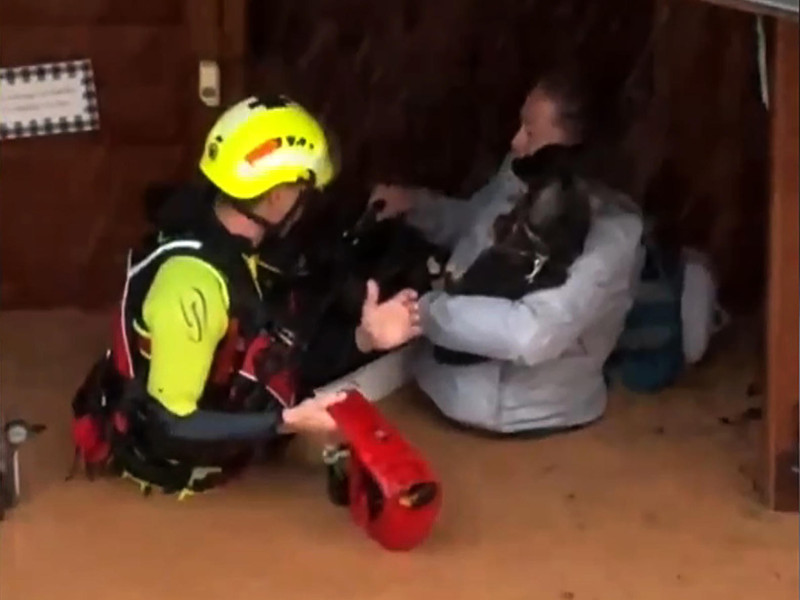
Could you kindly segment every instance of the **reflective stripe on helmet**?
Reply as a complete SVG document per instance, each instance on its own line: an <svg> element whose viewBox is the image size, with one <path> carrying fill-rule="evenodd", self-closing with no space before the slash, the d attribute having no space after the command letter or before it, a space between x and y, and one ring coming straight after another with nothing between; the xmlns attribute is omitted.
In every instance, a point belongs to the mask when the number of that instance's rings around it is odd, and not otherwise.
<svg viewBox="0 0 800 600"><path fill-rule="evenodd" d="M237 176L248 179L259 176L265 172L275 169L302 167L315 174L322 166L323 161L319 156L315 155L304 148L283 148L263 156L254 162L242 161L237 165Z"/></svg>

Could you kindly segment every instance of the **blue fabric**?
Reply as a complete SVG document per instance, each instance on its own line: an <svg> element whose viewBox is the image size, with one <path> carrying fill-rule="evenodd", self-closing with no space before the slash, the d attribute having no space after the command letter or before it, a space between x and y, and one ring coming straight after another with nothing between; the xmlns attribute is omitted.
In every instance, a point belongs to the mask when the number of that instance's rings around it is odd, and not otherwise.
<svg viewBox="0 0 800 600"><path fill-rule="evenodd" d="M682 263L679 256L667 253L650 242L645 244L646 259L633 305L627 316L624 329L606 366L606 380L617 378L628 389L638 392L656 392L673 384L684 369L681 311Z"/></svg>

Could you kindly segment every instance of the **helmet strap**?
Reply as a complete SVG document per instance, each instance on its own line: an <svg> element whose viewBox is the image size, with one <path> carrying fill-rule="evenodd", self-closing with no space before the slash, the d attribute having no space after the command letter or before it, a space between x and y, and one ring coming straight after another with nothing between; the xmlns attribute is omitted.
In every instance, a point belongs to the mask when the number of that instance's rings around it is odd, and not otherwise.
<svg viewBox="0 0 800 600"><path fill-rule="evenodd" d="M306 194L301 194L293 206L279 222L275 223L271 223L245 206L240 202L225 196L222 200L236 211L261 227L266 235L277 233L281 237L285 236L288 231L288 225L293 221L296 214L305 206Z"/></svg>

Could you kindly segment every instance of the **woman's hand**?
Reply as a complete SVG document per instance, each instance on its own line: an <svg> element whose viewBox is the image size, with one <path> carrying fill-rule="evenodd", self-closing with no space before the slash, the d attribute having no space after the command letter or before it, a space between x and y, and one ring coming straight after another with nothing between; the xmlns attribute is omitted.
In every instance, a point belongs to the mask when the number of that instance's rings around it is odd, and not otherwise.
<svg viewBox="0 0 800 600"><path fill-rule="evenodd" d="M318 433L331 434L337 430L337 426L327 409L331 405L341 401L347 396L344 391L331 394L325 394L312 397L291 408L284 409L283 414L284 430L293 433Z"/></svg>
<svg viewBox="0 0 800 600"><path fill-rule="evenodd" d="M415 290L407 289L402 291L383 303L379 303L379 287L375 281L371 280L367 282L367 293L362 309L362 316L360 325L356 330L356 342L361 352L368 352L376 350L388 350L399 346L418 336L422 333L417 302L418 296Z"/></svg>

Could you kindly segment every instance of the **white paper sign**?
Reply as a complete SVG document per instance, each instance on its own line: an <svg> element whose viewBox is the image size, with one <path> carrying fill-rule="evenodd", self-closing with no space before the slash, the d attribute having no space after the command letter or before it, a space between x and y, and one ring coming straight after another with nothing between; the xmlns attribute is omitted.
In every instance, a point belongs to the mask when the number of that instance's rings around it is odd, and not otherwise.
<svg viewBox="0 0 800 600"><path fill-rule="evenodd" d="M0 69L0 140L46 135L80 132L99 129L99 117L92 66L90 60L76 60Z"/></svg>

